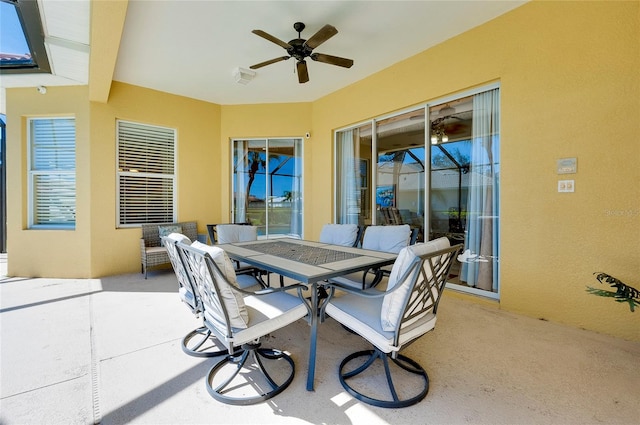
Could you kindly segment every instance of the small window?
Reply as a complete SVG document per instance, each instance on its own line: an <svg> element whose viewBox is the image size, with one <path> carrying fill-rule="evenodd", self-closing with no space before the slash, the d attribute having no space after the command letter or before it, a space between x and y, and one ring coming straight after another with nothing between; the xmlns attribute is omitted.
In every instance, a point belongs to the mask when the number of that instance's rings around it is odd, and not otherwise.
<svg viewBox="0 0 640 425"><path fill-rule="evenodd" d="M175 161L176 129L167 128L124 121L117 121L117 155L118 227L133 227L141 224L171 222L176 221L176 166Z"/></svg>
<svg viewBox="0 0 640 425"><path fill-rule="evenodd" d="M76 218L76 154L75 150L76 134L74 118L53 118L43 119L29 119L29 191L29 228L60 228L64 229L75 228Z"/></svg>
<svg viewBox="0 0 640 425"><path fill-rule="evenodd" d="M21 0L1 0L0 5L0 73L6 74L13 73L30 73L39 72L50 73L51 69L44 43L43 29L38 6L38 2Z"/></svg>

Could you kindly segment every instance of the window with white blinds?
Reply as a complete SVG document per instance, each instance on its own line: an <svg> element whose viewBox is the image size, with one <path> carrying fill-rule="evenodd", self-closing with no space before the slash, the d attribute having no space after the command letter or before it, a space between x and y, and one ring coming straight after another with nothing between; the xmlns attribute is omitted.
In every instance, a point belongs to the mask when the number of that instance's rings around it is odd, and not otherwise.
<svg viewBox="0 0 640 425"><path fill-rule="evenodd" d="M76 131L74 118L34 118L29 120L28 132L29 146L29 228L59 228L64 229L75 228L76 216Z"/></svg>
<svg viewBox="0 0 640 425"><path fill-rule="evenodd" d="M117 120L117 159L118 227L130 227L148 223L176 222L176 192L175 188L176 180L176 133L174 129Z"/></svg>

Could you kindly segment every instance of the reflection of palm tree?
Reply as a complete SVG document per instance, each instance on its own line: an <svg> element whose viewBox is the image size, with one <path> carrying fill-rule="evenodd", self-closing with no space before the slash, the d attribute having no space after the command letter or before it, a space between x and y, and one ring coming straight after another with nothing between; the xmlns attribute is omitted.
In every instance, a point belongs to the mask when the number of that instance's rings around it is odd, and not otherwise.
<svg viewBox="0 0 640 425"><path fill-rule="evenodd" d="M469 170L470 159L468 155L464 155L458 148L451 149L447 149L446 146L438 145L436 146L443 152L433 153L431 162L433 167L442 168L451 167L453 165L461 169L462 174L466 174Z"/></svg>
<svg viewBox="0 0 640 425"><path fill-rule="evenodd" d="M283 196L284 197L284 201L288 201L291 202L292 200L292 192L290 191L284 191Z"/></svg>
<svg viewBox="0 0 640 425"><path fill-rule="evenodd" d="M246 185L245 208L245 216L244 221L248 221L248 217L246 217L247 212L248 212L251 187L260 168L266 170L267 161L264 157L264 153L260 151L251 150L247 152L246 161L249 178ZM280 155L274 154L269 154L269 160L280 160Z"/></svg>
<svg viewBox="0 0 640 425"><path fill-rule="evenodd" d="M250 191L252 185L255 179L255 176L261 166L264 169L266 169L266 160L262 157L260 152L256 151L249 151L247 157L249 178L247 182L246 188L245 205L245 214L247 213L249 205L249 201ZM247 217L245 217L246 222Z"/></svg>

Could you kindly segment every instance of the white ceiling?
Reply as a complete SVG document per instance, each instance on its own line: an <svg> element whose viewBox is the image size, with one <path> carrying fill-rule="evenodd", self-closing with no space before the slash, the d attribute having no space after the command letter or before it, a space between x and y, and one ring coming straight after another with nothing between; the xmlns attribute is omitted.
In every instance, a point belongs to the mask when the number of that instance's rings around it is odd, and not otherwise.
<svg viewBox="0 0 640 425"><path fill-rule="evenodd" d="M526 0L498 1L256 1L169 0L130 0L113 80L221 104L236 104L313 101L492 19L523 4ZM238 67L248 68L254 64L287 54L283 48L250 32L255 29L260 29L286 42L297 37L292 25L299 20L307 25L301 37L307 39L327 23L333 25L339 32L313 51L353 59L355 64L349 69L307 60L310 82L299 85L295 71L295 60L284 61L258 69L256 77L246 85L234 82L233 71ZM56 81L48 82L42 75L17 77L12 81L3 75L1 87L78 84L88 72L88 63L74 63L74 72L66 71ZM40 0L39 4L45 3L45 27L54 16L56 26L60 26L61 14L55 12L56 7L65 8L69 21L90 20L88 14L68 13L69 6L87 1ZM78 34L62 34L59 39L75 37L73 42L77 43ZM83 27L76 22L61 22L70 27ZM50 48L54 66L58 54ZM63 60L53 71L58 71L67 60Z"/></svg>

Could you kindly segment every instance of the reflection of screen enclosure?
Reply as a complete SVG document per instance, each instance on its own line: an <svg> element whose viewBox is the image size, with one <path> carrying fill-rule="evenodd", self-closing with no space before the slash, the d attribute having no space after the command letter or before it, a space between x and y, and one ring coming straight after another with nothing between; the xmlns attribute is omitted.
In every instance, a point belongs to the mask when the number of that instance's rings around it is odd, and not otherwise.
<svg viewBox="0 0 640 425"><path fill-rule="evenodd" d="M386 185L384 186L378 186L376 189L376 204L381 207L391 207L395 206L395 191L393 185Z"/></svg>
<svg viewBox="0 0 640 425"><path fill-rule="evenodd" d="M499 89L494 87L463 97L378 119L374 119L374 123L349 128L336 132L336 222L382 225L406 224L419 229L418 242L447 237L451 243L464 243L464 249L477 258L474 262L466 261L451 270L458 276L455 282L465 286L465 290L498 292L500 161L500 118ZM359 160L371 161L370 167L360 167L360 182L352 164ZM367 205L368 193L362 187L365 183L376 190L370 197L375 205ZM374 178L363 178L365 171Z"/></svg>

